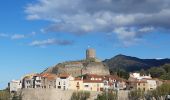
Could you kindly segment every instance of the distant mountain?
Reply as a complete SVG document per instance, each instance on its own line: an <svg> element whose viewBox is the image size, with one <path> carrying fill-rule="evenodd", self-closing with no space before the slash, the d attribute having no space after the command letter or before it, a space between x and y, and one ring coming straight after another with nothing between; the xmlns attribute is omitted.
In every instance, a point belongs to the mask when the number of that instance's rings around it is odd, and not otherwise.
<svg viewBox="0 0 170 100"><path fill-rule="evenodd" d="M163 65L167 63L170 63L170 59L142 59L135 57L134 57L123 55L119 54L121 55L118 55L110 59L107 59L102 62L106 63L109 67L110 71L113 71L117 69L123 69L129 72L136 71L143 69L148 69L154 66L155 67L157 67Z"/></svg>

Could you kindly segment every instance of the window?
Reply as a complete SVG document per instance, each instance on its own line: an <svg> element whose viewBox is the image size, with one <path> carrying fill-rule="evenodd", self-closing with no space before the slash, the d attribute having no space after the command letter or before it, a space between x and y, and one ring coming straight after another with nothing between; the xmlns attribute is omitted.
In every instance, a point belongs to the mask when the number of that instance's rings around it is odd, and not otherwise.
<svg viewBox="0 0 170 100"><path fill-rule="evenodd" d="M58 86L58 89L61 89L61 86Z"/></svg>
<svg viewBox="0 0 170 100"><path fill-rule="evenodd" d="M59 84L60 86L60 81Z"/></svg>
<svg viewBox="0 0 170 100"><path fill-rule="evenodd" d="M85 87L90 87L87 85L85 85Z"/></svg>
<svg viewBox="0 0 170 100"><path fill-rule="evenodd" d="M140 83L137 84L140 85Z"/></svg>

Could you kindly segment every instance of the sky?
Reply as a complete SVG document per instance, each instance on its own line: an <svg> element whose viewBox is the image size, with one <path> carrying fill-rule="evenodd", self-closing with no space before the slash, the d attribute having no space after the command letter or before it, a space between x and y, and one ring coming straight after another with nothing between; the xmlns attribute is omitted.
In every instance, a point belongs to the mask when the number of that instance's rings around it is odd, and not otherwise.
<svg viewBox="0 0 170 100"><path fill-rule="evenodd" d="M170 0L1 0L0 7L0 71L0 89L5 88L10 80L16 79L20 79L23 75L31 73L37 73L41 72L49 66L53 66L60 62L84 59L85 57L85 50L90 47L96 49L97 57L102 60L113 57L118 54L122 54L142 58L170 58L170 20Z"/></svg>

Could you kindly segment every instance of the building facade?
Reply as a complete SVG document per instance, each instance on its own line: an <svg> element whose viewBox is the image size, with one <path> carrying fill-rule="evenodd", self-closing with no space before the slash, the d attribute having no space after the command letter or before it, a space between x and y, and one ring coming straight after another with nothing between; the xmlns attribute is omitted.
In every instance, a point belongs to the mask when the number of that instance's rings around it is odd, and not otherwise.
<svg viewBox="0 0 170 100"><path fill-rule="evenodd" d="M9 84L10 92L15 92L19 91L22 87L22 83L21 80L12 80L12 82L11 80Z"/></svg>

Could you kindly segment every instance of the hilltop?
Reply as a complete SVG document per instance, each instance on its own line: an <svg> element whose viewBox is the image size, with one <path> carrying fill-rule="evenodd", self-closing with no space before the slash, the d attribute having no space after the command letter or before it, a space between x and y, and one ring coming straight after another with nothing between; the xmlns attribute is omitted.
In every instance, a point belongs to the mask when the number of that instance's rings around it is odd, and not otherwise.
<svg viewBox="0 0 170 100"><path fill-rule="evenodd" d="M120 54L121 55L116 55L116 56L109 59L104 60L103 63L106 63L107 66L108 64L110 71L114 71L118 69L122 69L128 72L138 71L142 69L146 70L152 67L158 67L168 63L170 63L170 59L165 58L167 59L141 59L136 57L128 56Z"/></svg>

